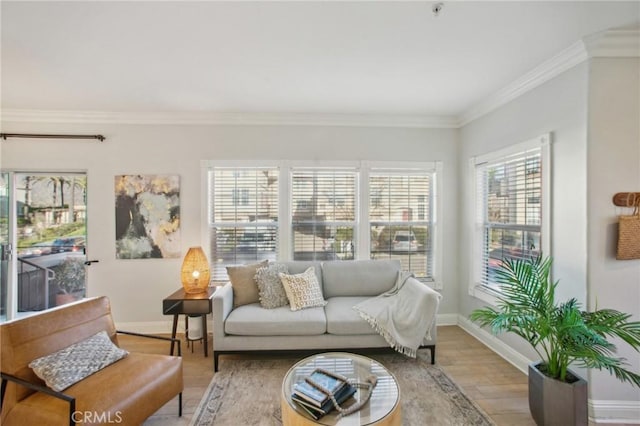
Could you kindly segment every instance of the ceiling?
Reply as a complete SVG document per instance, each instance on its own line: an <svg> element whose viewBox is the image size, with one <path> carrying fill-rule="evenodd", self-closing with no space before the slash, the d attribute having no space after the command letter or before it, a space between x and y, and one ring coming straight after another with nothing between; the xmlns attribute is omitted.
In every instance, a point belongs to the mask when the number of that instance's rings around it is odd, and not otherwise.
<svg viewBox="0 0 640 426"><path fill-rule="evenodd" d="M117 112L367 114L460 117L489 96L592 33L640 22L640 2L519 2L445 1L439 17L431 13L434 2L304 1L293 2L245 1L35 2L1 1L1 98L3 110L88 111Z"/></svg>

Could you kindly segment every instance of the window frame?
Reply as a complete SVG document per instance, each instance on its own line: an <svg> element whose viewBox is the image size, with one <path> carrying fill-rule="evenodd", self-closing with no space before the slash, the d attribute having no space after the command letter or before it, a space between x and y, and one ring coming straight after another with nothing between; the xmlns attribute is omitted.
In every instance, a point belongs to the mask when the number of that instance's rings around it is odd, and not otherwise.
<svg viewBox="0 0 640 426"><path fill-rule="evenodd" d="M434 173L431 198L433 203L432 220L433 231L432 242L433 263L432 268L432 278L422 280L440 291L443 287L442 273L443 227L439 219L443 217L441 200L443 176L443 163L439 161L432 162L374 161L309 161L279 160L201 160L201 166L201 219L201 235L202 245L209 259L212 260L210 249L210 227L211 209L208 173L218 168L277 168L279 177L278 188L279 203L278 210L278 231L276 257L277 261L289 261L293 259L293 222L292 171L298 169L344 169L355 170L355 221L354 228L355 260L363 260L370 259L369 184L370 171L386 170L403 171L411 173L421 172Z"/></svg>
<svg viewBox="0 0 640 426"><path fill-rule="evenodd" d="M482 283L482 271L484 267L483 256L485 221L481 219L479 213L480 205L484 206L487 201L485 197L481 198L478 189L480 178L479 168L487 163L494 163L506 160L509 157L535 149L540 149L541 185L540 252L551 256L551 188L551 169L552 165L551 150L552 133L546 133L534 138L491 152L469 158L470 189L473 196L473 204L469 212L468 223L472 224L473 233L470 257L472 270L470 275L469 294L492 305L496 305L501 294L498 288L492 287Z"/></svg>
<svg viewBox="0 0 640 426"><path fill-rule="evenodd" d="M387 174L399 176L417 176L430 175L430 186L429 201L432 205L430 218L421 220L417 219L405 222L411 224L424 222L431 229L430 233L432 262L431 267L431 276L417 278L424 282L431 283L435 289L442 289L441 273L442 269L442 241L442 227L439 221L442 205L440 198L442 191L442 162L367 162L366 167L366 178L361 178L361 185L366 187L367 192L365 204L366 210L362 217L367 225L366 230L367 250L366 255L370 258L371 251L370 240L371 224L379 221L372 221L370 217L370 189L371 175L382 174ZM394 221L390 223L397 225Z"/></svg>

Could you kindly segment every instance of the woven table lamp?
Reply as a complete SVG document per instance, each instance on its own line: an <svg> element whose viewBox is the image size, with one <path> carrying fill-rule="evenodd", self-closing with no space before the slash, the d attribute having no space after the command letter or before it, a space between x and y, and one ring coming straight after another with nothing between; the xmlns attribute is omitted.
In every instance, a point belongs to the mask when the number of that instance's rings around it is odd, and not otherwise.
<svg viewBox="0 0 640 426"><path fill-rule="evenodd" d="M181 279L184 290L186 293L191 294L206 292L210 278L210 270L208 260L201 247L190 247L182 263L181 274Z"/></svg>

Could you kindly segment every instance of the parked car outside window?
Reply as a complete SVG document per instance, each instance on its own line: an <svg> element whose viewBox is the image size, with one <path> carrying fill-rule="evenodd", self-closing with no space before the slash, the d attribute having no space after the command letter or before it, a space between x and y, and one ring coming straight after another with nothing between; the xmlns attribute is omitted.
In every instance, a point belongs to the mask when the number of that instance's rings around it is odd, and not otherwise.
<svg viewBox="0 0 640 426"><path fill-rule="evenodd" d="M51 253L72 252L79 252L84 250L85 244L85 239L81 237L72 237L68 238L61 238L54 240L53 245L52 243Z"/></svg>
<svg viewBox="0 0 640 426"><path fill-rule="evenodd" d="M392 242L392 247L393 251L409 252L418 251L418 244L415 235L413 231L397 231L394 235Z"/></svg>

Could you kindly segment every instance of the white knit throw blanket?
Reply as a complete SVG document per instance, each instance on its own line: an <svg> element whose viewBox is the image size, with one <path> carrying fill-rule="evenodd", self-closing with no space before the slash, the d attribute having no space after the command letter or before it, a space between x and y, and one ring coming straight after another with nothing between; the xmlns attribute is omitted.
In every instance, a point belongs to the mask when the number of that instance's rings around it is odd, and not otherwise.
<svg viewBox="0 0 640 426"><path fill-rule="evenodd" d="M441 295L416 279L408 279L414 276L411 272L400 271L395 284L393 288L387 292L359 303L353 307L390 345L393 349L412 358L416 357L418 348L425 339L430 339L430 330L436 315Z"/></svg>

